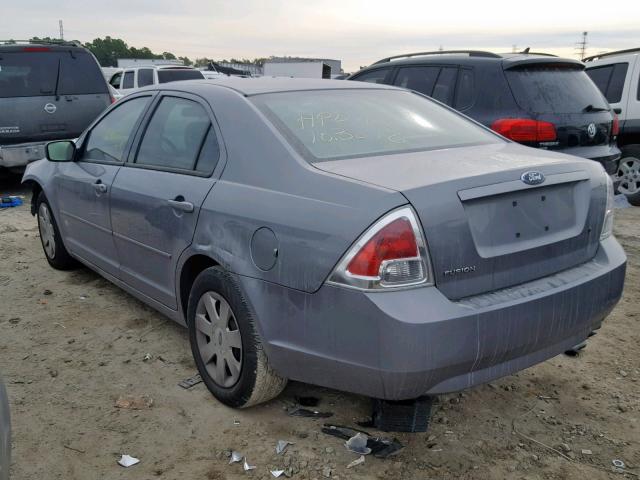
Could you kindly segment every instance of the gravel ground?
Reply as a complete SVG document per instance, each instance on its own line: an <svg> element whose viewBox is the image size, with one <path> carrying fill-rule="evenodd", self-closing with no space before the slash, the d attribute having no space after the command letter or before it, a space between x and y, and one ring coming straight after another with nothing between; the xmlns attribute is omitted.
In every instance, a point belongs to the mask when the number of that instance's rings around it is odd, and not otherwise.
<svg viewBox="0 0 640 480"><path fill-rule="evenodd" d="M611 471L612 459L624 460L628 479L640 476L640 269L640 207L617 211L616 234L630 257L624 298L579 357L559 356L520 373L460 394L440 397L429 433L395 435L406 446L396 457L385 459L367 457L365 463L348 470L345 466L358 457L346 450L339 439L321 434L322 420L288 417L284 410L299 395L312 395L322 399L318 409L334 412L331 423L349 425L369 415L367 398L292 382L279 398L267 404L238 412L220 405L201 384L187 391L176 384L195 373L186 331L87 269L60 273L47 266L40 244L36 222L26 206L0 211L0 374L4 377L10 396L14 427L12 479L200 479L271 478L269 469L290 467L294 479L414 479L435 478L504 479L590 479L623 478L623 474ZM144 396L153 406L135 410L114 406L122 396ZM228 464L229 449L241 451L256 469L245 473L240 463ZM0 193L28 194L17 182L0 181ZM116 463L122 453L138 457L141 463L125 470ZM282 456L275 455L275 443L280 439L294 442Z"/></svg>

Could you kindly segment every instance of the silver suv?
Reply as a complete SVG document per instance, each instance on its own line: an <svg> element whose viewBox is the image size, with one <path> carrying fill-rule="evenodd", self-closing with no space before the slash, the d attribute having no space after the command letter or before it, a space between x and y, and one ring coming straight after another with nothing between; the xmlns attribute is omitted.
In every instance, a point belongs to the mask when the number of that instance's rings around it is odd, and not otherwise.
<svg viewBox="0 0 640 480"><path fill-rule="evenodd" d="M113 101L97 61L91 53L76 43L29 43L31 42L0 41L0 170L5 169L20 171L30 162L44 157L44 145L51 140L76 138Z"/></svg>

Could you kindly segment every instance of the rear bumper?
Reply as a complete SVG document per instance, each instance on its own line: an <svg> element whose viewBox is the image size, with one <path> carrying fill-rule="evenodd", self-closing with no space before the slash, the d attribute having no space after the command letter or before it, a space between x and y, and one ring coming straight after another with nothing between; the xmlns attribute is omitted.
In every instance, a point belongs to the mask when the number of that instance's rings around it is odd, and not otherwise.
<svg viewBox="0 0 640 480"><path fill-rule="evenodd" d="M283 376L296 380L374 397L395 400L461 390L516 372L554 356L581 342L598 326L619 300L623 287L626 263L624 251L613 236L603 242L595 258L583 265L521 285L452 302L432 286L400 291L369 293L327 285L311 294L246 277L237 277L258 318L258 326L272 365Z"/></svg>
<svg viewBox="0 0 640 480"><path fill-rule="evenodd" d="M0 146L0 167L10 168L23 167L29 163L44 158L45 156L45 148L46 142L36 142L32 143L27 143L4 146Z"/></svg>

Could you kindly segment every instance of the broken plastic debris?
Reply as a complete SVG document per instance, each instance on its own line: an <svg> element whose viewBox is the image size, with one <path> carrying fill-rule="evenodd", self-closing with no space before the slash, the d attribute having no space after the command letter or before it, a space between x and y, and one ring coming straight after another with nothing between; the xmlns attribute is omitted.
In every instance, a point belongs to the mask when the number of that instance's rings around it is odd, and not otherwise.
<svg viewBox="0 0 640 480"><path fill-rule="evenodd" d="M283 440L278 440L275 450L277 455L283 454L289 445L293 445L295 443Z"/></svg>
<svg viewBox="0 0 640 480"><path fill-rule="evenodd" d="M193 376L183 380L178 384L181 387L185 389L189 389L202 382L203 381L200 375L201 374L197 374Z"/></svg>
<svg viewBox="0 0 640 480"><path fill-rule="evenodd" d="M348 464L346 468L348 469L364 463L365 462L365 458L364 455L361 455L360 457L353 461Z"/></svg>
<svg viewBox="0 0 640 480"><path fill-rule="evenodd" d="M144 360L145 362L151 360L152 357L151 354L147 353L143 358L143 362Z"/></svg>
<svg viewBox="0 0 640 480"><path fill-rule="evenodd" d="M252 470L256 468L256 466L253 466L249 465L245 457L244 462L244 466L243 464L244 471L247 471Z"/></svg>
<svg viewBox="0 0 640 480"><path fill-rule="evenodd" d="M130 467L139 463L141 461L140 460L136 458L129 455L123 454L120 460L118 460L118 464L126 468Z"/></svg>
<svg viewBox="0 0 640 480"><path fill-rule="evenodd" d="M238 420L234 420L233 424L236 426L240 425L240 421Z"/></svg>
<svg viewBox="0 0 640 480"><path fill-rule="evenodd" d="M270 473L271 473L273 477L278 478L282 475L283 475L285 471L283 470L271 470Z"/></svg>
<svg viewBox="0 0 640 480"><path fill-rule="evenodd" d="M288 411L288 416L294 416L310 418L327 418L333 416L333 412L326 412L314 411L298 407L294 407Z"/></svg>
<svg viewBox="0 0 640 480"><path fill-rule="evenodd" d="M621 460L617 459L613 459L615 460L612 460L612 464L617 468L624 469L625 467L625 463Z"/></svg>
<svg viewBox="0 0 640 480"><path fill-rule="evenodd" d="M325 424L321 431L326 434L340 438L347 441L357 433L362 433L368 436L367 445L371 450L371 453L377 458L386 458L397 453L399 451L405 447L396 439L373 437L366 432L347 427L328 424Z"/></svg>
<svg viewBox="0 0 640 480"><path fill-rule="evenodd" d="M368 448L367 445L368 436L365 434L359 432L344 443L347 449L355 453L358 453L364 455L371 453L371 448Z"/></svg>
<svg viewBox="0 0 640 480"><path fill-rule="evenodd" d="M584 455L592 455L592 450L588 449L582 449L581 452Z"/></svg>
<svg viewBox="0 0 640 480"><path fill-rule="evenodd" d="M240 452L234 451L232 451L231 454L231 458L229 462L229 464L230 464L242 461L243 460L243 456Z"/></svg>

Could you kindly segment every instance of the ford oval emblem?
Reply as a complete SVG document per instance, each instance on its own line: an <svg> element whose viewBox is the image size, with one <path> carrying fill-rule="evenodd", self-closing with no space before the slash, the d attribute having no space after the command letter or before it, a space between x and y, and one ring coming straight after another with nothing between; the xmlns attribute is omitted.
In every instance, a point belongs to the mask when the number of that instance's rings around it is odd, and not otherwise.
<svg viewBox="0 0 640 480"><path fill-rule="evenodd" d="M521 179L525 184L530 185L537 185L542 184L545 180L545 176L541 172L535 171L527 171L521 175Z"/></svg>

